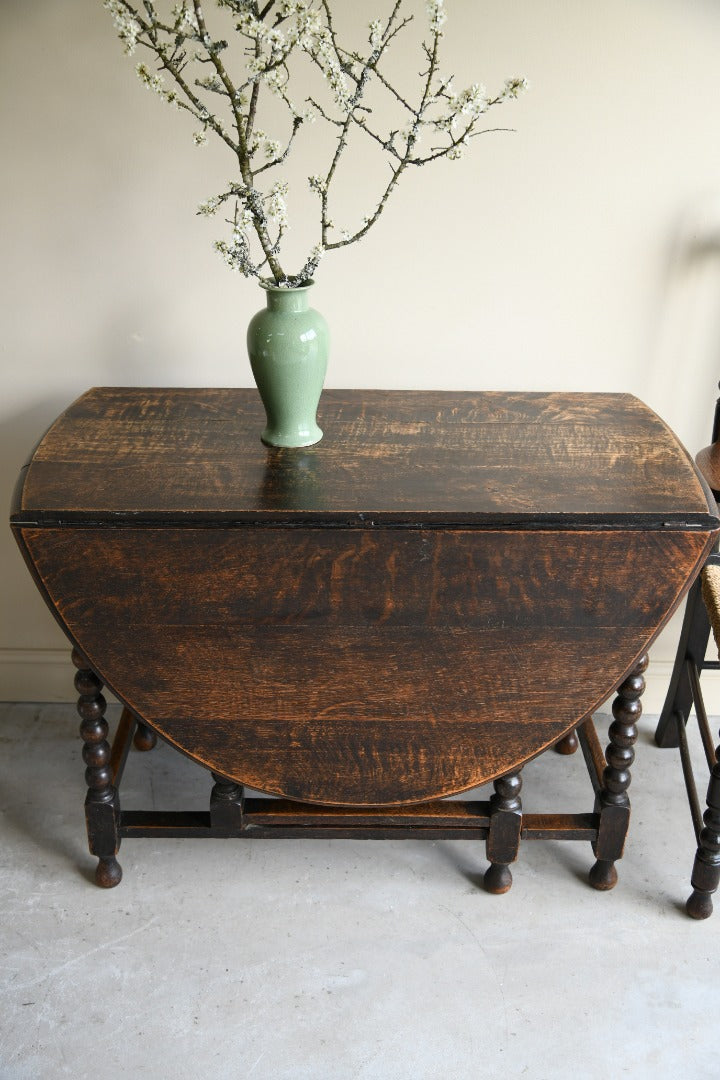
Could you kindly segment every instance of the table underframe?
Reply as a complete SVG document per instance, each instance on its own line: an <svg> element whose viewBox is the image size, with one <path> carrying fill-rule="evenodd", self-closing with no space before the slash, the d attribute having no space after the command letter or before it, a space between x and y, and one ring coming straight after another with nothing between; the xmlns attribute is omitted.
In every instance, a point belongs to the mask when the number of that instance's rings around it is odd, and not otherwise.
<svg viewBox="0 0 720 1080"><path fill-rule="evenodd" d="M130 747L148 751L155 745L156 733L125 706L110 746L102 683L77 648L73 653L78 700L88 792L85 805L90 852L98 858L95 881L105 888L116 886L123 876L117 856L122 839L139 837L272 839L305 838L346 839L469 839L485 841L489 866L483 878L486 891L504 894L512 885L510 866L517 858L522 839L580 840L591 843L596 860L588 876L592 887L608 891L617 883L616 861L622 857L630 816L628 789L648 657L643 655L617 690L607 748L604 753L591 715L577 727L577 741L582 751L595 797L592 813L523 814L520 794L522 786L521 767L493 781L494 793L489 800L438 799L416 804L386 807L341 807L301 803L282 798L246 797L242 785L215 772L208 811L121 810L119 791ZM576 746L569 733L562 741L567 752Z"/></svg>

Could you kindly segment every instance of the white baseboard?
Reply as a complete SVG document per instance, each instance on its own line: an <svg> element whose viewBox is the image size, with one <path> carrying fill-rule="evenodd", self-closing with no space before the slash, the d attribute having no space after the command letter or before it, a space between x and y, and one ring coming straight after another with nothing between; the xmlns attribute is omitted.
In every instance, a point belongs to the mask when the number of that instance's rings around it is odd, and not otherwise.
<svg viewBox="0 0 720 1080"><path fill-rule="evenodd" d="M0 701L13 702L73 702L77 699L72 685L75 671L70 659L70 649L6 649L0 649ZM659 660L651 663L646 676L647 688L643 698L643 711L650 714L659 714L663 704L672 669L672 662L668 660ZM706 672L703 676L703 685L708 713L712 715L720 715L720 672Z"/></svg>
<svg viewBox="0 0 720 1080"><path fill-rule="evenodd" d="M7 702L51 703L77 701L73 683L75 671L71 661L71 648L31 649L0 648L0 700Z"/></svg>

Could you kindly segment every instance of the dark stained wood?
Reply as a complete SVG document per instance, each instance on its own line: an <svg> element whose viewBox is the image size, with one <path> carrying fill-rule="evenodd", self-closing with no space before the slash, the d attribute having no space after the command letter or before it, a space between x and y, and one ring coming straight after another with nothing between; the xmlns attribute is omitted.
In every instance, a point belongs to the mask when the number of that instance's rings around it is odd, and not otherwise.
<svg viewBox="0 0 720 1080"><path fill-rule="evenodd" d="M710 774L707 796L707 807L703 816L703 827L700 832L691 880L693 891L686 904L686 911L692 918L700 920L709 917L713 910L713 895L717 890L720 879L720 745L716 752L716 759Z"/></svg>
<svg viewBox="0 0 720 1080"><path fill-rule="evenodd" d="M82 654L88 754L93 761L88 832L108 883L120 872L115 856L122 835L300 836L471 836L488 842L488 888L505 889L521 835L592 839L597 856L594 885L607 883L622 848L629 810L624 780L635 682L626 679L622 706L592 815L521 815L518 774L524 763L578 728L591 774L599 756L585 719L618 686L674 611L718 534L717 510L685 451L658 417L629 395L349 391L326 391L321 404L322 444L301 450L272 450L259 443L264 416L254 390L105 388L88 392L64 413L41 441L20 477L11 520L24 557L53 614ZM215 782L207 814L122 814L107 763L107 726L96 717L102 683L111 688L143 730L160 735L214 773ZM438 799L493 780L492 803L440 804ZM243 784L282 797L279 802L243 799Z"/></svg>
<svg viewBox="0 0 720 1080"><path fill-rule="evenodd" d="M130 711L126 706L122 713L111 749L111 755L109 764L112 776L112 783L115 788L119 788L127 758L133 739L137 737L137 722Z"/></svg>
<svg viewBox="0 0 720 1080"><path fill-rule="evenodd" d="M694 697L690 673L690 664L698 668L702 665L707 649L711 631L709 619L702 597L702 582L699 576L688 593L676 658L666 696L655 733L655 741L660 748L678 747L679 742L678 723L685 725L693 709Z"/></svg>
<svg viewBox="0 0 720 1080"><path fill-rule="evenodd" d="M448 804L461 808L457 815L426 813L426 803L404 810L413 812L376 814L370 818L367 811L360 810L342 814L332 814L330 808L287 803L277 809L282 800L250 799L245 802L246 811L241 829L235 832L212 826L210 813L201 811L123 811L120 832L123 837L273 839L302 838L329 839L460 839L487 840L490 803L469 801ZM522 839L592 841L597 838L597 814L529 814L523 816Z"/></svg>
<svg viewBox="0 0 720 1080"><path fill-rule="evenodd" d="M575 754L579 746L579 740L576 732L574 729L555 744L554 751L564 756Z"/></svg>
<svg viewBox="0 0 720 1080"><path fill-rule="evenodd" d="M366 826L416 826L488 827L491 804L487 802L468 800L438 800L380 810L375 808L354 808L350 811L342 807L305 804L283 799L253 798L247 800L247 824L258 825L283 824L349 826L362 821Z"/></svg>
<svg viewBox="0 0 720 1080"><path fill-rule="evenodd" d="M700 674L704 669L717 667L717 661L705 660L711 628L701 581L699 577L689 591L675 662L666 697L655 734L656 743L662 747L678 746L689 805L698 843L692 877L693 891L686 904L687 914L696 919L706 919L713 911L712 897L720 881L720 750L715 748L713 734L710 729L700 683ZM694 710L710 772L706 813L702 816L686 729L687 721ZM720 498L720 397L716 402L710 445L697 454L697 466L716 499ZM718 565L720 558L716 550L709 556L707 566Z"/></svg>
<svg viewBox="0 0 720 1080"><path fill-rule="evenodd" d="M488 834L486 842L486 852L490 865L484 876L484 888L492 894L503 894L509 890L512 884L512 874L508 866L517 859L521 835L522 821L522 807L521 798L522 780L520 772L494 780L494 793L490 800L491 810Z"/></svg>
<svg viewBox="0 0 720 1080"><path fill-rule="evenodd" d="M598 827L598 814L584 814L580 813L570 814L556 813L558 814L527 814L523 815L521 834L521 839L540 839L586 841L591 842L597 839Z"/></svg>
<svg viewBox="0 0 720 1080"><path fill-rule="evenodd" d="M218 519L349 521L457 523L573 515L606 523L614 517L681 518L698 515L707 523L708 501L689 461L666 426L645 405L629 395L355 391L324 391L319 418L326 436L318 446L297 450L272 450L261 445L262 409L254 390L103 388L89 391L60 417L35 452L13 512L16 520L72 520L73 515L117 520L118 514L189 519L204 515Z"/></svg>
<svg viewBox="0 0 720 1080"><path fill-rule="evenodd" d="M148 752L156 746L157 740L157 735L153 730L143 723L138 723L136 728L133 745L139 752Z"/></svg>
<svg viewBox="0 0 720 1080"><path fill-rule="evenodd" d="M603 751L601 747L593 721L589 719L578 728L578 737L593 788L596 794L600 791L602 784L602 778L606 763Z"/></svg>
<svg viewBox="0 0 720 1080"><path fill-rule="evenodd" d="M598 837L593 846L597 860L590 873L590 884L597 889L603 891L613 888L617 881L617 872L613 863L622 857L629 821L630 803L627 791L631 780L630 769L634 760L634 747L638 734L637 726L642 712L640 699L645 688L644 672L648 665L648 655L643 655L620 687L612 708L614 720L609 729L609 743L605 753L607 764L602 776L602 786L596 797L596 810L600 815Z"/></svg>
<svg viewBox="0 0 720 1080"><path fill-rule="evenodd" d="M235 832L243 829L244 797L244 790L242 786L217 774L212 774L215 781L211 794L210 805L210 820L213 828Z"/></svg>
<svg viewBox="0 0 720 1080"><path fill-rule="evenodd" d="M67 526L23 529L23 538L63 619L116 628L118 621L162 627L289 627L346 626L391 628L411 626L517 630L555 627L644 629L664 619L687 572L704 554L708 535L700 530L644 532L639 530L499 530L256 528L92 528ZM662 563L669 584L639 574ZM633 572L639 576L631 595L626 594ZM89 573L90 588L81 588Z"/></svg>
<svg viewBox="0 0 720 1080"><path fill-rule="evenodd" d="M708 538L702 531L498 530L211 529L46 527L23 530L24 542L56 612L107 683L138 716L205 766L257 789L299 800L361 805L420 801L465 790L507 773L559 739L611 694L619 678L670 614L694 565L704 557ZM223 671L222 679L208 679L211 670Z"/></svg>
<svg viewBox="0 0 720 1080"><path fill-rule="evenodd" d="M81 718L80 733L84 743L83 759L87 767L85 776L88 789L85 806L90 852L99 858L95 873L95 882L102 887L109 888L116 886L121 880L122 872L116 857L120 845L118 792L114 785L113 756L108 740L108 726L105 719L106 701L102 694L103 684L89 667L86 659L76 648L71 657L76 668L75 685L79 695L77 709Z"/></svg>

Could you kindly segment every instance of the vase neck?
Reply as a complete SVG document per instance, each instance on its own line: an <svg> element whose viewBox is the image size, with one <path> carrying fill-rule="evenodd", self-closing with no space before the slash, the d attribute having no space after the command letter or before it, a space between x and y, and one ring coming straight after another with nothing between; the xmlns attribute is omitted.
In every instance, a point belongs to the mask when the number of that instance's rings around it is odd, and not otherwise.
<svg viewBox="0 0 720 1080"><path fill-rule="evenodd" d="M266 287L267 303L268 310L287 312L298 312L307 311L309 303L308 297L309 285L297 288L282 288Z"/></svg>

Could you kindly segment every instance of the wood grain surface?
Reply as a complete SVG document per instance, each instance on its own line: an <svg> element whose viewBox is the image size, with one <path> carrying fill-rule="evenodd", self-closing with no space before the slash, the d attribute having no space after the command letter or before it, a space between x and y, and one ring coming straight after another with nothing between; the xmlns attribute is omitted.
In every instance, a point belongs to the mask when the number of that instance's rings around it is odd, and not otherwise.
<svg viewBox="0 0 720 1080"><path fill-rule="evenodd" d="M269 450L259 443L263 414L253 391L112 388L90 391L57 420L23 471L12 515L16 536L51 610L97 674L141 720L215 773L269 793L309 802L354 806L401 805L445 796L510 773L561 737L611 694L670 616L709 550L720 523L687 453L663 423L636 398L620 395L327 391L322 400L323 443L300 451Z"/></svg>
<svg viewBox="0 0 720 1080"><path fill-rule="evenodd" d="M574 531L279 529L85 529L25 529L28 552L63 623L102 677L140 717L189 754L216 770L259 789L297 799L350 805L414 801L460 791L502 774L546 748L606 698L667 617L708 543L700 532Z"/></svg>
<svg viewBox="0 0 720 1080"><path fill-rule="evenodd" d="M664 423L642 403L629 395L358 391L324 391L319 419L326 435L319 445L298 450L268 449L259 442L264 416L256 393L252 390L99 388L84 395L57 420L36 451L18 494L13 516L24 521L83 518L154 517L252 520L354 522L475 523L574 515L606 524L615 518L708 515L708 500L688 457Z"/></svg>

